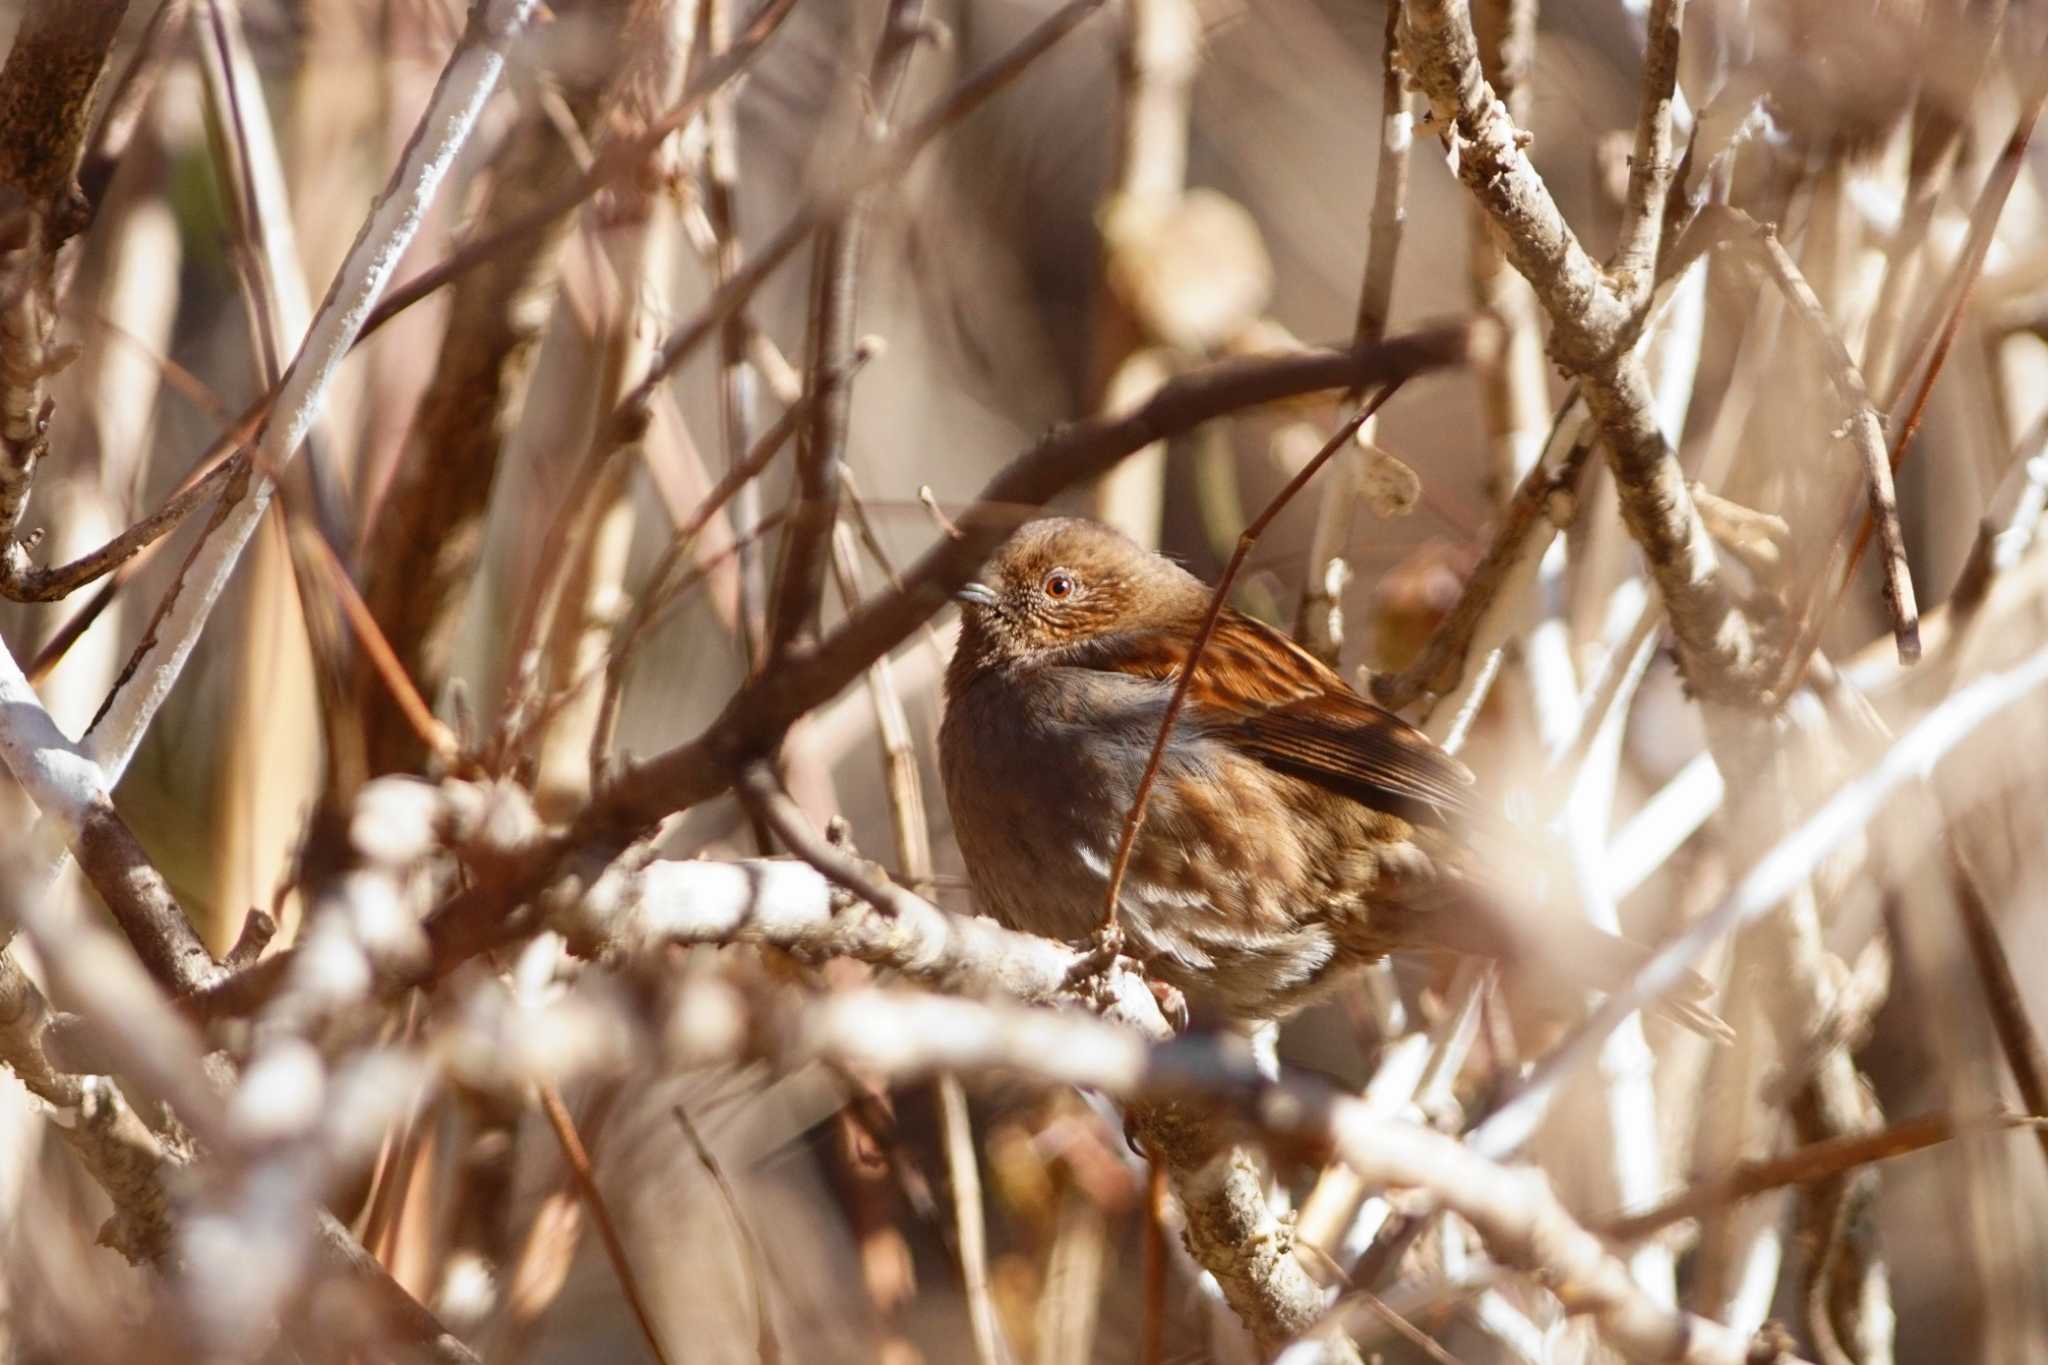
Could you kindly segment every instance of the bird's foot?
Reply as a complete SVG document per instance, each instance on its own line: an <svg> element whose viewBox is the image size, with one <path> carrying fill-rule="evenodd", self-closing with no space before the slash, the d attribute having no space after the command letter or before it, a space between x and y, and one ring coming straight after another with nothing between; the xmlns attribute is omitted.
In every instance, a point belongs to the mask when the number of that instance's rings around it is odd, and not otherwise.
<svg viewBox="0 0 2048 1365"><path fill-rule="evenodd" d="M1126 941L1119 924L1113 919L1101 925L1093 934L1083 954L1070 971L1069 984L1077 984L1090 978L1102 976L1125 953Z"/></svg>
<svg viewBox="0 0 2048 1365"><path fill-rule="evenodd" d="M1190 1017L1186 999L1179 989L1150 975L1146 962L1126 952L1128 944L1119 926L1112 922L1099 928L1069 969L1067 980L1068 991L1091 1004L1099 1013L1118 1014L1120 975L1127 974L1137 977L1146 987L1161 1017L1173 1035L1187 1031ZM1136 1014L1126 1018L1146 1032L1156 1032L1157 1022L1148 1024Z"/></svg>

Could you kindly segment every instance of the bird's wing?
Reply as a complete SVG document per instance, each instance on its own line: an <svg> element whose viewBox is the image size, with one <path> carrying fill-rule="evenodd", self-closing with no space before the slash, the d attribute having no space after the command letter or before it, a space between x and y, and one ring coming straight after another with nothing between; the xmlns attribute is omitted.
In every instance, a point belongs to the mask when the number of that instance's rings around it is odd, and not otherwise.
<svg viewBox="0 0 2048 1365"><path fill-rule="evenodd" d="M1473 776L1467 768L1420 730L1352 692L1339 675L1277 631L1249 617L1226 610L1200 660L1186 701L1191 715L1241 751L1270 767L1374 807L1408 815L1417 802L1446 816L1466 811ZM1089 652L1087 667L1160 679L1176 678L1191 635L1163 630L1130 632L1101 638Z"/></svg>

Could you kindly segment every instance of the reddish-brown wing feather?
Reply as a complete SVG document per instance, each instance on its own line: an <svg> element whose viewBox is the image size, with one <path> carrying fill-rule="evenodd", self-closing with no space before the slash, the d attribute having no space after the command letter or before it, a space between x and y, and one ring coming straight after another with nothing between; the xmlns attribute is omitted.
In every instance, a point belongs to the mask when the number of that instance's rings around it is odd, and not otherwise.
<svg viewBox="0 0 2048 1365"><path fill-rule="evenodd" d="M1370 806L1410 815L1416 802L1446 816L1464 811L1474 778L1467 768L1416 728L1356 695L1338 675L1276 630L1228 609L1220 618L1190 686L1187 705L1193 716L1219 722L1238 748L1272 768L1309 781ZM1194 632L1150 630L1102 636L1085 655L1086 666L1156 678L1175 678Z"/></svg>

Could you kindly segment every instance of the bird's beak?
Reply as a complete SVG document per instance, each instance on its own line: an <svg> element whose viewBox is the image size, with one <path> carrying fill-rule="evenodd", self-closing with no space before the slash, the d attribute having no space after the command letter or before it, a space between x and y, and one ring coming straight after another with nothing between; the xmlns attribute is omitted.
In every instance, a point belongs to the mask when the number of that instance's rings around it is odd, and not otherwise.
<svg viewBox="0 0 2048 1365"><path fill-rule="evenodd" d="M970 581L959 588L954 595L956 601L985 608L995 607L998 600L996 593L987 585L977 581Z"/></svg>

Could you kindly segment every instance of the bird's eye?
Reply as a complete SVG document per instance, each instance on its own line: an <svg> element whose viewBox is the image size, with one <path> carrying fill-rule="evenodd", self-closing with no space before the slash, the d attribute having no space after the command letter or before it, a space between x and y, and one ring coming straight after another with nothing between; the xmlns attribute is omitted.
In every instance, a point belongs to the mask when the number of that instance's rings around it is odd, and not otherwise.
<svg viewBox="0 0 2048 1365"><path fill-rule="evenodd" d="M1055 569L1048 573L1043 581L1042 589L1046 596L1057 601L1066 599L1072 595L1076 586L1074 578L1067 570Z"/></svg>

